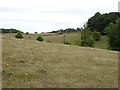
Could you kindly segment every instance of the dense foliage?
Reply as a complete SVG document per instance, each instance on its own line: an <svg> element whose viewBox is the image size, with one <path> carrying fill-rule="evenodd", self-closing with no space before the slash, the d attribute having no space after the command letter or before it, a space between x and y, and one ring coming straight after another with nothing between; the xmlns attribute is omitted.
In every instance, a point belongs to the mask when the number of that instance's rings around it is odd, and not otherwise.
<svg viewBox="0 0 120 90"><path fill-rule="evenodd" d="M29 33L30 32L26 32L25 35L28 35Z"/></svg>
<svg viewBox="0 0 120 90"><path fill-rule="evenodd" d="M39 35L36 40L41 41L43 41L43 37L40 35Z"/></svg>
<svg viewBox="0 0 120 90"><path fill-rule="evenodd" d="M108 39L109 43L109 47L110 49L120 51L120 19L118 19L114 25L114 23L110 23L108 26L108 27L105 28L106 33L107 32L109 40Z"/></svg>
<svg viewBox="0 0 120 90"><path fill-rule="evenodd" d="M99 32L104 35L104 34L108 34L103 30L107 27L105 26L108 26L111 22L115 24L115 22L118 18L119 16L120 18L120 13L116 12L112 12L107 14L108 13L102 14L101 15L98 11L93 17L89 18L88 23L87 21L88 29L89 27L91 31L95 31Z"/></svg>
<svg viewBox="0 0 120 90"><path fill-rule="evenodd" d="M64 30L62 29L55 31L49 32L52 33L68 33L81 31L81 28L73 29L75 28L68 28Z"/></svg>
<svg viewBox="0 0 120 90"><path fill-rule="evenodd" d="M19 32L24 33L22 31L14 29L7 29L1 28L0 31L0 33L15 33Z"/></svg>
<svg viewBox="0 0 120 90"><path fill-rule="evenodd" d="M20 39L24 37L23 36L21 32L17 32L17 35L16 33L15 37Z"/></svg>
<svg viewBox="0 0 120 90"><path fill-rule="evenodd" d="M94 31L93 33L93 37L95 41L99 41L101 39L101 35L100 32L98 32Z"/></svg>
<svg viewBox="0 0 120 90"><path fill-rule="evenodd" d="M81 46L89 47L93 47L94 45L93 33L89 30L91 29L85 28L81 33Z"/></svg>

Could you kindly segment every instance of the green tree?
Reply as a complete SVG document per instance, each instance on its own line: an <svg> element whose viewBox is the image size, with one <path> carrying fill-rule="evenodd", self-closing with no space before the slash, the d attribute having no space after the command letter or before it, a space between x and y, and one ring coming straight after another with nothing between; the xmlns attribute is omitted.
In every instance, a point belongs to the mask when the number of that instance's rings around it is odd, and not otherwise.
<svg viewBox="0 0 120 90"><path fill-rule="evenodd" d="M29 33L30 32L26 32L25 35L28 35Z"/></svg>
<svg viewBox="0 0 120 90"><path fill-rule="evenodd" d="M41 41L43 41L43 37L40 35L39 35L36 40Z"/></svg>
<svg viewBox="0 0 120 90"><path fill-rule="evenodd" d="M15 37L20 39L24 37L23 36L21 32L17 32L17 35L16 33Z"/></svg>
<svg viewBox="0 0 120 90"><path fill-rule="evenodd" d="M112 50L115 50L120 51L120 19L118 19L115 24L111 23L108 25L109 26L105 28L106 33L107 32L109 40L108 39L109 44L109 48Z"/></svg>
<svg viewBox="0 0 120 90"><path fill-rule="evenodd" d="M15 33L19 32L24 33L22 31L14 29L13 28L9 29L0 28L0 33Z"/></svg>
<svg viewBox="0 0 120 90"><path fill-rule="evenodd" d="M119 16L120 19L120 13L116 12L102 14L101 15L98 11L94 16L89 19L87 23L88 27L88 29L89 27L92 32L95 31L99 32L103 35L106 35L107 34L104 30L106 27L107 26L112 22L113 23L115 23Z"/></svg>
<svg viewBox="0 0 120 90"><path fill-rule="evenodd" d="M34 32L34 34L38 34L38 32Z"/></svg>
<svg viewBox="0 0 120 90"><path fill-rule="evenodd" d="M94 45L93 33L89 30L91 29L86 28L85 27L83 31L82 29L81 36L81 46L91 47L95 46Z"/></svg>

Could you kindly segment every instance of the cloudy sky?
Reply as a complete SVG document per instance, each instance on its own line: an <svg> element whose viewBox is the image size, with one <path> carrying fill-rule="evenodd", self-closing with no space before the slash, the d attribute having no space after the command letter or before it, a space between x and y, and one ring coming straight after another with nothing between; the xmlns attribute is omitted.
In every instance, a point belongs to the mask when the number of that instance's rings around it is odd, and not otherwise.
<svg viewBox="0 0 120 90"><path fill-rule="evenodd" d="M87 22L87 20L97 12L103 13L116 12L118 11L118 1L120 0L0 0L0 28L13 28L24 31L25 32L32 32L30 33L39 32L47 32L55 30L63 29L68 28L73 28L82 27L85 22Z"/></svg>

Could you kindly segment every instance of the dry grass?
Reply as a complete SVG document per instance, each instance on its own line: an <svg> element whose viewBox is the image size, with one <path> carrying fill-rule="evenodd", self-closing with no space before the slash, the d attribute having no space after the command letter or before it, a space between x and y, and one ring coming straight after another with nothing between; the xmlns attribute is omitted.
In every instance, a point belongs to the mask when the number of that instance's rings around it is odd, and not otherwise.
<svg viewBox="0 0 120 90"><path fill-rule="evenodd" d="M3 68L3 82L2 84L3 88L7 87L12 88L10 87L19 88L30 88L55 87L59 88L60 87L67 87L74 88L72 87L83 88L98 88L96 87L105 88L113 88L118 87L118 52L99 49L87 48L76 46L70 46L62 44L58 44L43 42L42 43L34 40L30 40L22 39L21 40L10 38L4 36L2 39L3 41L3 45L2 50L3 48L2 54L3 54L2 58L3 62L2 64Z"/></svg>
<svg viewBox="0 0 120 90"><path fill-rule="evenodd" d="M63 35L59 35L53 34L49 35L51 34L45 35L42 34L44 39L44 41L48 41L54 43L61 43L62 44L64 40L63 39ZM65 33L65 35L66 41L70 41L72 45L73 43L75 45L77 40L80 40L80 33ZM24 39L29 40L36 40L36 39L38 35L34 35L28 34L30 35L23 35L24 37ZM3 36L8 37L14 38L15 36L15 34L3 34Z"/></svg>
<svg viewBox="0 0 120 90"><path fill-rule="evenodd" d="M45 34L47 35L42 34L44 39L44 41L54 43L58 43L63 44L64 42L63 35L49 34ZM80 32L77 32L73 33L65 33L65 40L71 43L71 45L76 45L78 41L79 43L80 39ZM108 41L107 40L107 36L101 36L101 40L100 41L96 41L94 47L94 48L107 49ZM38 35L24 35L24 39L29 40L36 40L36 39ZM3 34L3 36L8 37L14 38L15 34Z"/></svg>
<svg viewBox="0 0 120 90"><path fill-rule="evenodd" d="M65 33L65 38L66 41L68 41L73 45L77 44L76 43L76 41L80 40L80 33ZM64 43L64 37L63 39L64 36L62 35L53 35L51 36L46 36L44 37L45 41L49 41L55 43L62 43L60 44Z"/></svg>

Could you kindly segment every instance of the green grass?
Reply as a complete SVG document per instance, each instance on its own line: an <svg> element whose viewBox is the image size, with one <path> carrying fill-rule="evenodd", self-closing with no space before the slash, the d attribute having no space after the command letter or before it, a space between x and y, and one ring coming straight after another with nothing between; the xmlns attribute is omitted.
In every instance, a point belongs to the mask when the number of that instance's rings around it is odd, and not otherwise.
<svg viewBox="0 0 120 90"><path fill-rule="evenodd" d="M55 87L59 88L61 87L66 88L64 87L75 88L117 88L118 86L118 52L101 49L88 48L84 47L76 46L72 46L61 44L43 42L39 42L31 38L33 40L26 39L28 37L25 37L25 39L16 39L11 35L3 35L2 42L3 47L2 48L2 58L3 76L3 80L2 84L3 88L38 88L49 87L47 88Z"/></svg>
<svg viewBox="0 0 120 90"><path fill-rule="evenodd" d="M100 40L101 41L96 41L95 44L94 48L95 47L96 48L107 49L108 45L108 40L107 36L102 36Z"/></svg>

